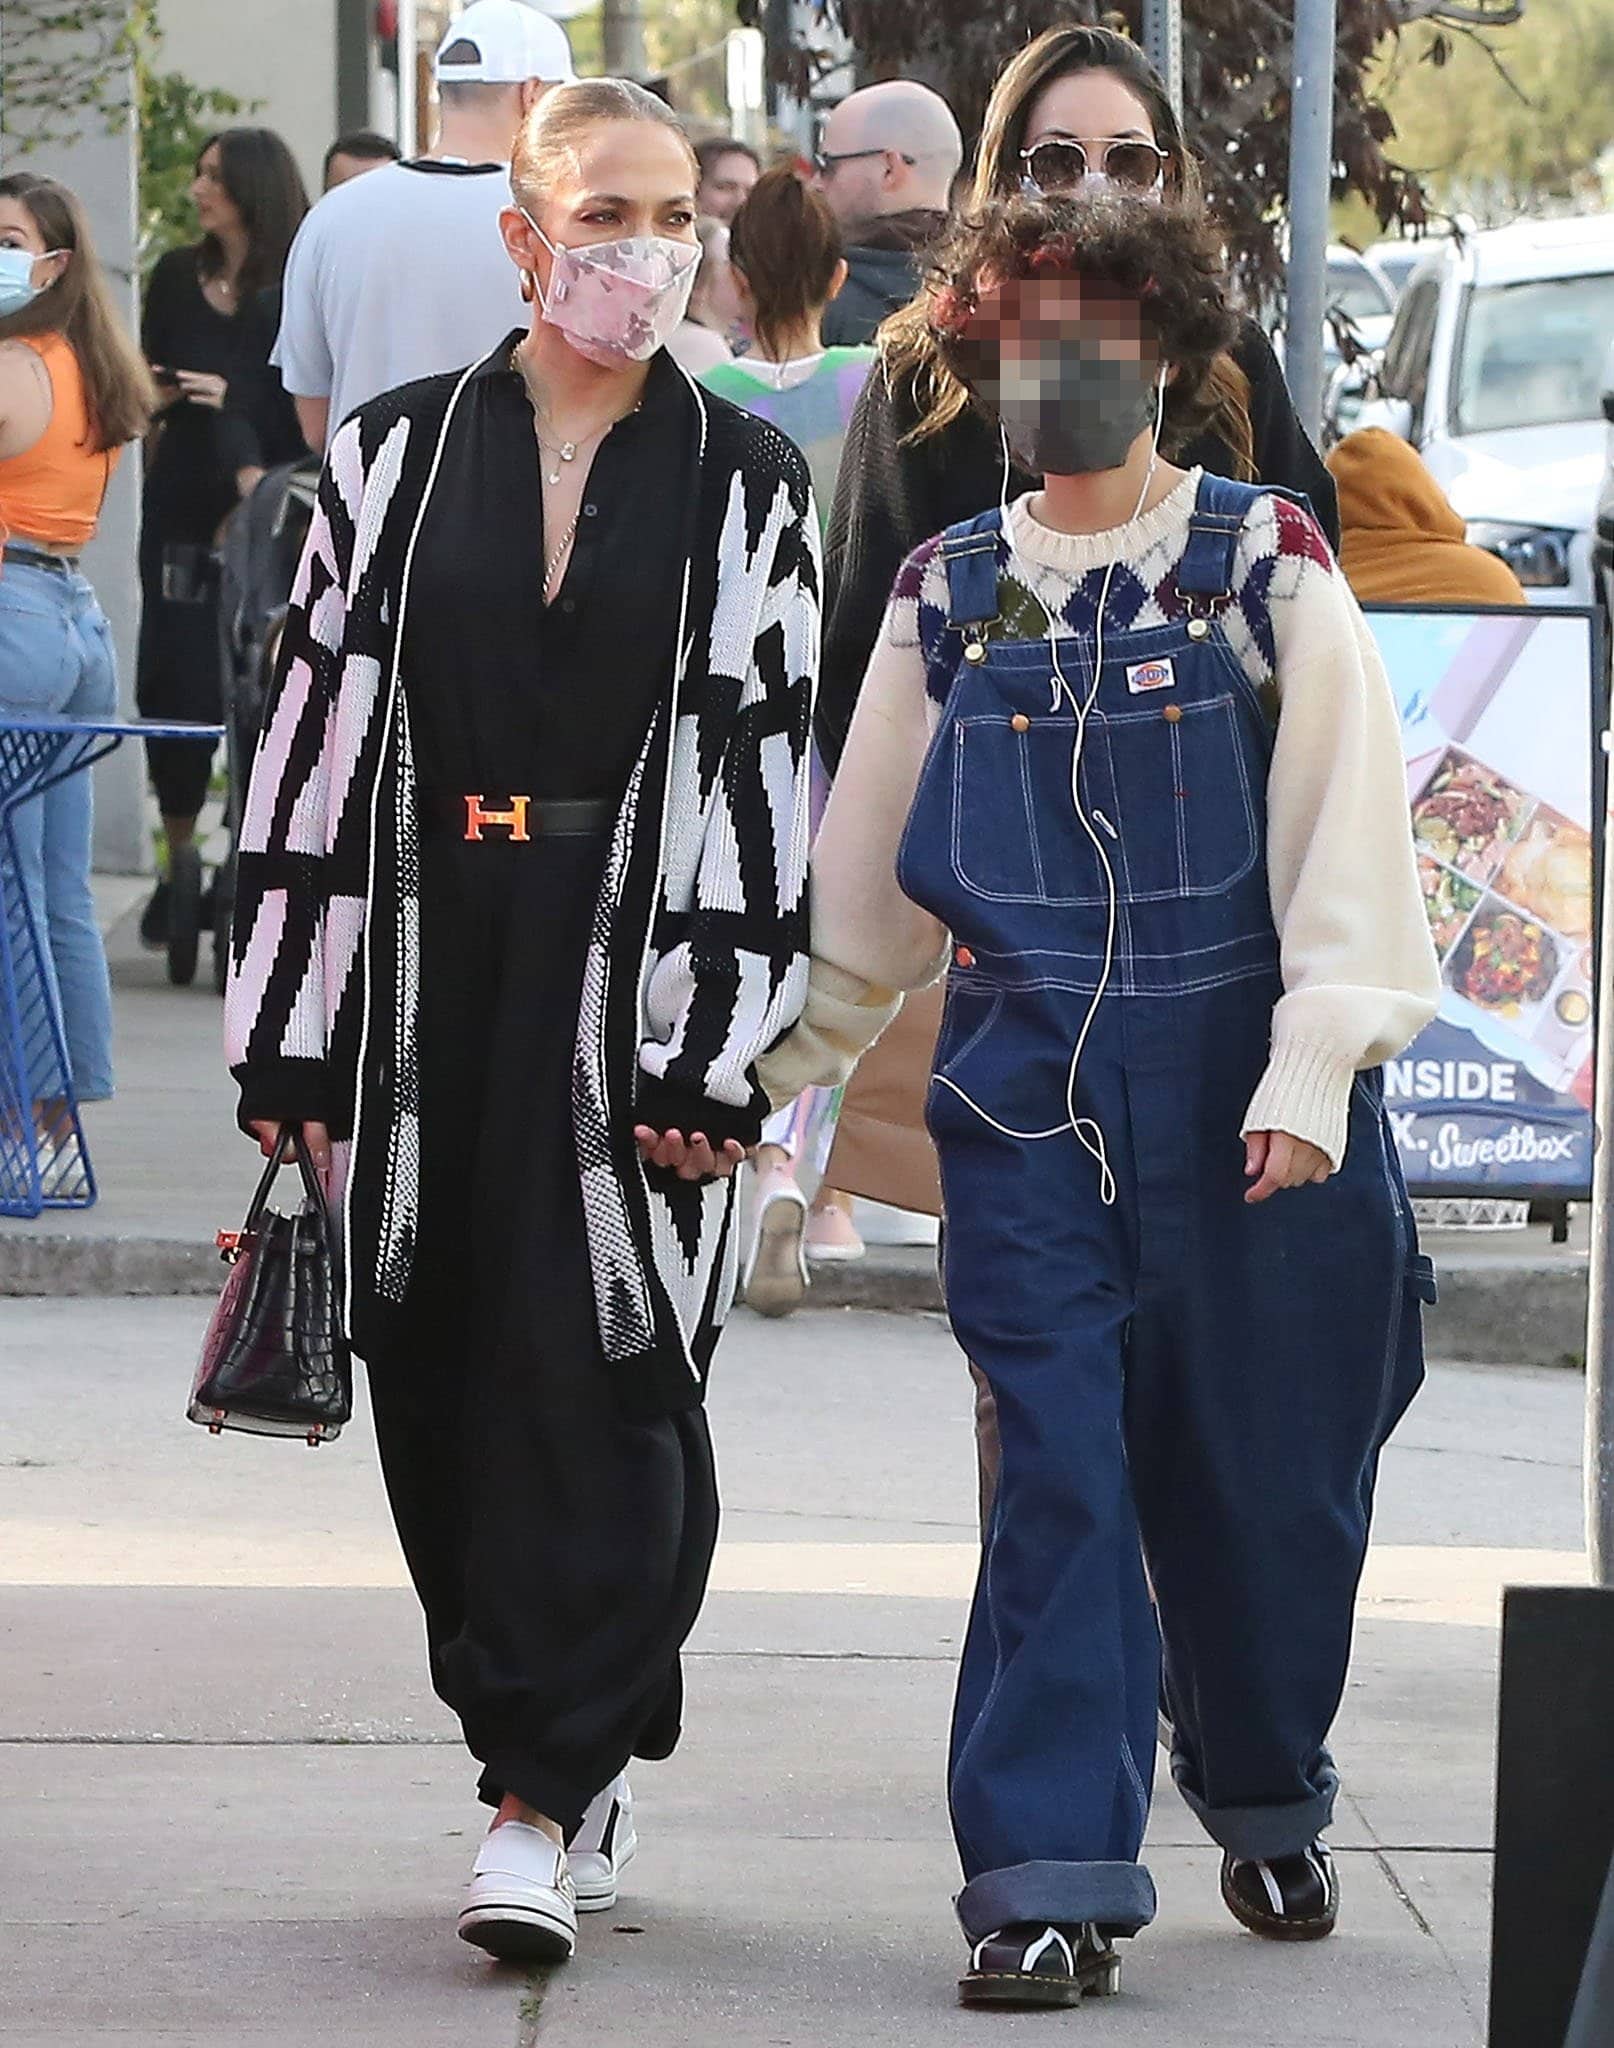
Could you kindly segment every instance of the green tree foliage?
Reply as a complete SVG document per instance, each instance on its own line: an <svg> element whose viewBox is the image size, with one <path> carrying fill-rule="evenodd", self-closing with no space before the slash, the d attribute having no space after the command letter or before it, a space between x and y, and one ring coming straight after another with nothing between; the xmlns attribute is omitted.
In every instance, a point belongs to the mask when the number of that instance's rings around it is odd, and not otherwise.
<svg viewBox="0 0 1614 2048"><path fill-rule="evenodd" d="M158 69L162 38L151 0L3 0L3 38L0 42L0 151L20 161L60 150L96 126L114 130L128 118L128 92L132 66L140 147L139 244L142 267L147 270L164 251L193 237L196 221L187 196L197 155L210 134L249 108L229 93L198 87L181 74Z"/></svg>
<svg viewBox="0 0 1614 2048"><path fill-rule="evenodd" d="M1183 0L1185 97L1190 138L1203 162L1210 197L1246 283L1258 290L1275 282L1281 268L1279 229L1288 187L1293 0ZM1142 35L1142 0L898 0L825 0L826 9L849 35L869 75L924 77L949 99L969 135L977 132L991 84L1004 62L1032 36L1059 22L1103 22ZM1397 126L1379 87L1381 57L1414 23L1506 25L1521 14L1524 0L1339 0L1336 45L1335 197L1360 197L1380 225L1420 223L1427 211L1422 185L1392 147ZM797 90L809 84L800 55L784 69ZM1609 0L1582 0L1587 8L1608 7Z"/></svg>
<svg viewBox="0 0 1614 2048"><path fill-rule="evenodd" d="M197 238L196 218L189 196L197 157L211 134L249 110L246 104L229 93L199 87L180 73L155 71L144 53L137 69L140 150L139 251L142 271L146 273L163 253Z"/></svg>
<svg viewBox="0 0 1614 2048"><path fill-rule="evenodd" d="M1485 224L1499 223L1547 203L1596 208L1614 200L1609 178L1614 151L1614 7L1606 0L1532 0L1524 20L1501 36L1423 28L1402 38L1382 68L1378 87L1397 130L1398 149L1441 208L1472 213Z"/></svg>
<svg viewBox="0 0 1614 2048"><path fill-rule="evenodd" d="M668 79L674 104L699 132L727 127L725 38L737 25L732 0L662 0L647 10L645 44L649 73Z"/></svg>
<svg viewBox="0 0 1614 2048"><path fill-rule="evenodd" d="M150 31L152 0L4 0L0 39L0 146L7 157L22 158L68 142L95 125L114 128L127 117L127 71L141 37Z"/></svg>

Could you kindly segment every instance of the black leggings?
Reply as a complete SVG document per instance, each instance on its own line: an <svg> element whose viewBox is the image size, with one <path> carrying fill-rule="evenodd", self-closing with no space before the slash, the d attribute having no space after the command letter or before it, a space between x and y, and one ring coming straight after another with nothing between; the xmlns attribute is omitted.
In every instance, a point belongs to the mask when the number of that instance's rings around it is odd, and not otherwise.
<svg viewBox="0 0 1614 2048"><path fill-rule="evenodd" d="M142 548L143 598L136 691L141 716L165 721L218 723L221 715L221 669L220 620L216 583L188 602L163 596L160 551ZM154 740L146 742L148 770L164 818L196 818L205 804L215 747L213 742Z"/></svg>

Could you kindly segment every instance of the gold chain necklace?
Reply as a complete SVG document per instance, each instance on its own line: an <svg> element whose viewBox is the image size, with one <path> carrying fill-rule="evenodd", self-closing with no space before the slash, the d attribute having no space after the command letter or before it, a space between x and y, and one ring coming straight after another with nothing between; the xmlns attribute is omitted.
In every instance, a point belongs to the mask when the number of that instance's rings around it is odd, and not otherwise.
<svg viewBox="0 0 1614 2048"><path fill-rule="evenodd" d="M553 457L560 465L568 465L576 460L580 451L601 439L621 420L635 415L642 409L643 399L623 413L612 417L579 438L552 443L545 440L539 421L543 418L542 408L522 363L518 345L510 351L510 367L520 376L533 410L534 435L541 454ZM544 472L544 481L551 486L557 486L563 481L563 470L559 467Z"/></svg>
<svg viewBox="0 0 1614 2048"><path fill-rule="evenodd" d="M549 603L554 595L557 573L577 533L580 521L580 515L574 515L564 534L546 561L543 588L543 597L545 604Z"/></svg>

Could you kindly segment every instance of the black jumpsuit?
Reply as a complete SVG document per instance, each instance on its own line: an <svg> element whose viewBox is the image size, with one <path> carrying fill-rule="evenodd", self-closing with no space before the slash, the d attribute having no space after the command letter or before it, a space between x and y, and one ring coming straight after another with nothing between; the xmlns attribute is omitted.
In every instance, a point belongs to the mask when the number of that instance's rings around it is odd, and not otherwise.
<svg viewBox="0 0 1614 2048"><path fill-rule="evenodd" d="M402 1340L370 1358L371 1395L389 1499L425 1614L434 1685L460 1717L490 1805L509 1791L568 1827L633 1754L664 1757L677 1742L681 1710L680 1647L700 1608L716 1534L716 1488L704 1414L632 1417L620 1400L600 1346L574 1145L570 1074L585 954L606 845L604 834L464 839L465 795L503 810L511 797L620 801L672 662L678 588L644 565L666 554L665 507L696 487L675 371L658 359L640 412L614 429L594 459L573 559L553 605L542 606L542 506L529 400L503 356L468 385L415 554L401 665L422 802L421 1222Z"/></svg>

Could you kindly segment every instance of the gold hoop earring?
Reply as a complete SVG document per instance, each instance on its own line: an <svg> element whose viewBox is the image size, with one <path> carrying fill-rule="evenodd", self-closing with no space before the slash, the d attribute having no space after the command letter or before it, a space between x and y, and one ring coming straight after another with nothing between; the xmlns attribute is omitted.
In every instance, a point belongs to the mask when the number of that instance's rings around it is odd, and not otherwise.
<svg viewBox="0 0 1614 2048"><path fill-rule="evenodd" d="M524 303L529 304L533 303L536 295L536 281L533 273L529 271L523 271L520 276L520 294Z"/></svg>

